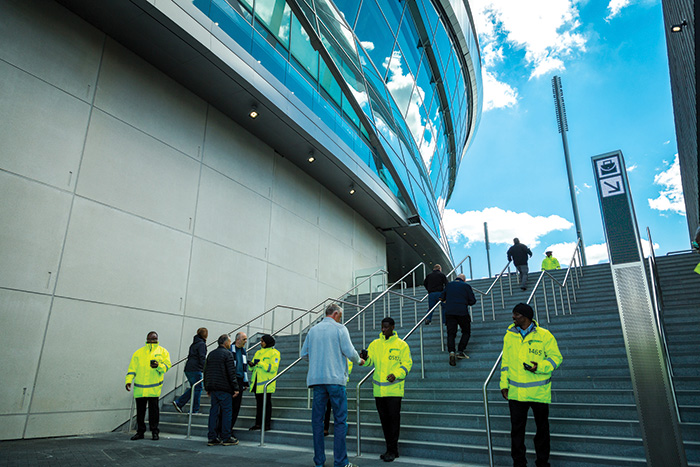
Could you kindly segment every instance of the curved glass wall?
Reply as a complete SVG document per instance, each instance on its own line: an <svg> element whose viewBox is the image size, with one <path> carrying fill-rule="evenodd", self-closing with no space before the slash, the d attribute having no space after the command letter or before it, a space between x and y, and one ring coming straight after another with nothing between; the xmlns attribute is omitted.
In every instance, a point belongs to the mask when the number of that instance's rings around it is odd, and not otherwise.
<svg viewBox="0 0 700 467"><path fill-rule="evenodd" d="M480 113L480 94L471 97L473 79L481 89L479 59L471 61L474 76L467 76L457 47L430 0L235 0L194 0L194 5L211 19L222 33L234 40L246 50L329 126L386 184L406 209L401 187L405 189L424 224L448 252L449 247L441 229L441 214L469 138L470 124ZM375 135L399 180L395 180L370 142ZM464 32L472 57L478 56L475 34L471 29ZM333 63L326 63L311 44L318 39ZM344 86L340 85L329 66L342 76Z"/></svg>

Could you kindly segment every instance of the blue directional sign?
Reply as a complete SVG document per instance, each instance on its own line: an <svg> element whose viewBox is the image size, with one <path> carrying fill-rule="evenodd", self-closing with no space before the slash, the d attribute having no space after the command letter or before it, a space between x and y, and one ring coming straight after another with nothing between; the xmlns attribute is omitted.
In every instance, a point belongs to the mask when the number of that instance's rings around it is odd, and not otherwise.
<svg viewBox="0 0 700 467"><path fill-rule="evenodd" d="M593 157L592 159L598 193L599 197L611 264L619 264L642 261L637 225L625 169L624 159L621 150Z"/></svg>

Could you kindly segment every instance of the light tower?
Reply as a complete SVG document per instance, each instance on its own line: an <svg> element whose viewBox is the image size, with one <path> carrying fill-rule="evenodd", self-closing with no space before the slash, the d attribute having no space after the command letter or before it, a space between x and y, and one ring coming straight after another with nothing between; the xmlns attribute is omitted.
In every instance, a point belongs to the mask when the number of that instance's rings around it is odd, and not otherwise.
<svg viewBox="0 0 700 467"><path fill-rule="evenodd" d="M583 266L587 264L581 226L580 222L574 182L569 153L567 136L568 126L566 115L566 111L564 103L562 86L560 77L554 76L552 79L553 97L554 96L558 129L562 137L568 180L577 236L581 241L581 253Z"/></svg>

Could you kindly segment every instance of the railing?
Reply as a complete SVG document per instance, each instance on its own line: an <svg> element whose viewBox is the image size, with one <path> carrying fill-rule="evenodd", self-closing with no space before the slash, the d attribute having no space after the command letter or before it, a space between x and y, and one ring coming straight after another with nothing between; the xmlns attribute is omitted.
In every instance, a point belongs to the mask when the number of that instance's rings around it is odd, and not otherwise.
<svg viewBox="0 0 700 467"><path fill-rule="evenodd" d="M503 287L503 278L507 271L509 293L512 297L512 285L510 267L511 261L508 262L497 276L489 287L486 292L484 292L476 288L472 287L473 291L480 294L482 299L481 301L482 321L485 321L485 316L484 301L485 297L490 296L491 300L492 312L493 320L495 320L495 306L493 296L491 293L496 284L498 283L500 288L501 296L502 308L505 308L505 303Z"/></svg>
<svg viewBox="0 0 700 467"><path fill-rule="evenodd" d="M446 275L449 279L453 280L454 278L451 276L456 272L457 268L460 268L460 273L463 273L461 266L468 259L469 263L470 280L473 280L472 263L472 261L471 256L468 255L463 259Z"/></svg>
<svg viewBox="0 0 700 467"><path fill-rule="evenodd" d="M195 395L195 390L196 386L201 384L203 387L204 379L202 378L193 384L191 388L190 401L188 420L187 434L186 439L191 439L191 427L193 411L193 402ZM243 387L239 389L243 392Z"/></svg>
<svg viewBox="0 0 700 467"><path fill-rule="evenodd" d="M502 350L485 381L482 388L485 414L485 424L490 467L494 467L493 450L488 400L487 387L496 371L502 359L503 353ZM575 293L574 289L580 286L579 282L577 269L581 269L582 264L580 251L581 245L581 239L579 238L576 243L575 250L573 254L563 282L566 284L570 281L572 282L572 291L574 291L574 301L576 301ZM549 275L555 282L555 279L546 271L542 271L537 283L529 297L526 303L529 304L535 297L537 289L545 274ZM576 276L576 286L574 287L573 282L572 275ZM537 311L535 307L535 318L537 321ZM557 283L557 285L563 286L565 285ZM575 266L578 261L579 266ZM545 304L546 302L546 292L545 294ZM562 313L563 311L563 301L562 303ZM568 288L567 290L567 298L568 296ZM570 314L572 310L569 308ZM548 321L549 315L547 311Z"/></svg>
<svg viewBox="0 0 700 467"><path fill-rule="evenodd" d="M649 270L649 275L651 283L652 300L657 328L659 332L667 364L666 366L670 383L671 392L678 421L681 422L681 418L675 389L673 368L663 323L663 302L661 292L659 285L659 279L652 239L649 227L646 228L650 247L650 254L648 258Z"/></svg>
<svg viewBox="0 0 700 467"><path fill-rule="evenodd" d="M552 293L552 299L555 310L555 315L558 316L558 310L555 285L559 287L559 294L561 303L562 313L565 314L563 296L563 290L566 289L567 302L570 315L572 313L569 291L570 284L574 302L577 302L575 288L580 287L579 276L583 277L582 264L583 264L580 250L581 248L580 238L577 242L564 278L560 283L549 271L545 270L541 271L540 275L527 302L529 304L532 300L535 315L535 319L539 322L538 314L537 299L536 293L540 285L542 286L543 296L548 324L550 322L549 307L546 286L546 277L550 278L550 282ZM569 277L575 277L576 283L576 287L572 284L574 279Z"/></svg>
<svg viewBox="0 0 700 467"><path fill-rule="evenodd" d="M365 334L366 330L365 325L364 313L380 299L384 297L390 293L391 288L388 288L374 298L354 315L343 323L346 327L355 319L362 315L363 319L362 322L363 338L363 347L365 340ZM272 378L265 382L263 389L263 398L262 415L264 420L266 410L267 394L268 386L279 378L293 367L297 365L303 358L299 357L293 362ZM423 272L425 276L425 267L424 263L420 263L415 266L390 287L393 287L411 274L415 275L415 271L421 267L423 268ZM261 427L261 431L260 446L264 446L265 424L263 423Z"/></svg>

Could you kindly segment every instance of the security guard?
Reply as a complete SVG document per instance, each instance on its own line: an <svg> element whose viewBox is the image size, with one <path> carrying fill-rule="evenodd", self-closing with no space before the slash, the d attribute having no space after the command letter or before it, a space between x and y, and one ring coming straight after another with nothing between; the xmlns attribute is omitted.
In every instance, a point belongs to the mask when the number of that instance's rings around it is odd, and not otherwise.
<svg viewBox="0 0 700 467"><path fill-rule="evenodd" d="M277 374L280 362L280 352L273 348L275 344L275 339L270 335L266 334L261 337L261 349L256 352L253 358L247 365L253 368L250 386L250 391L256 394L256 419L255 424L248 430L260 430L262 422L262 409L265 383L275 377ZM268 385L267 392L265 430L270 430L271 424L271 395L276 391L276 381Z"/></svg>
<svg viewBox="0 0 700 467"><path fill-rule="evenodd" d="M360 357L365 359L364 366L375 365L375 371L373 377L373 393L385 438L387 451L379 457L386 462L390 462L399 457L398 444L400 425L400 419L401 401L404 394L404 381L412 366L412 361L409 347L394 331L395 321L390 317L382 319L380 336L370 344L368 350L362 350Z"/></svg>
<svg viewBox="0 0 700 467"><path fill-rule="evenodd" d="M540 327L533 319L533 310L528 304L520 303L514 307L512 314L513 324L509 326L504 338L500 385L502 395L509 403L511 423L511 454L515 467L526 466L525 430L528 410L532 408L537 430L534 439L536 454L536 463L538 467L549 466L550 440L548 416L551 399L551 375L561 364L563 359L555 339L549 331Z"/></svg>
<svg viewBox="0 0 700 467"><path fill-rule="evenodd" d="M552 256L552 251L545 251L546 257L543 259L541 267L542 270L551 270L560 269L560 265L557 259Z"/></svg>
<svg viewBox="0 0 700 467"><path fill-rule="evenodd" d="M148 333L145 346L137 350L132 356L126 377L126 390L130 392L133 383L135 400L137 409L137 432L130 440L136 440L143 439L146 429L145 420L146 408L148 404L149 418L149 425L153 440L159 440L159 408L158 403L163 383L164 375L172 366L168 350L158 345L158 334L154 331Z"/></svg>

